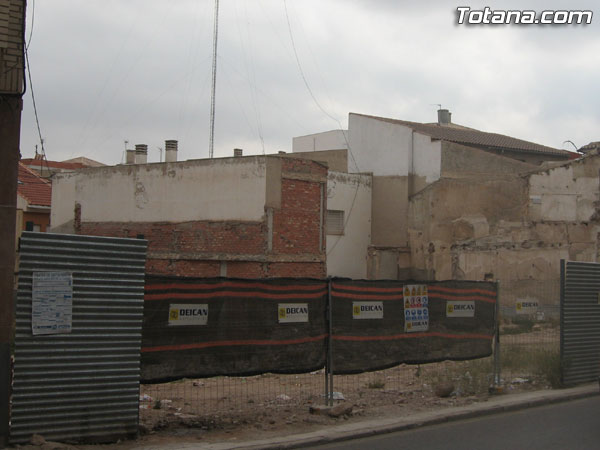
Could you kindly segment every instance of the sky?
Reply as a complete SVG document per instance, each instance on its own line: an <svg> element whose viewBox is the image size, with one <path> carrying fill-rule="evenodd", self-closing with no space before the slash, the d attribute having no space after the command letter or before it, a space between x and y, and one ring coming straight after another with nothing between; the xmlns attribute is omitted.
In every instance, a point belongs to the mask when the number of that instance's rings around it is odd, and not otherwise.
<svg viewBox="0 0 600 450"><path fill-rule="evenodd" d="M214 157L233 156L233 148L242 148L245 155L291 151L293 137L347 127L349 112L420 122L436 122L438 105L451 111L453 122L484 131L499 133L569 151L581 146L600 139L600 6L594 1L501 1L307 0L220 0L219 6ZM179 140L179 160L208 158L215 0L28 0L26 32L30 73L22 116L21 153L24 158L33 157L42 137L47 159L60 161L83 156L111 165L123 162L125 148L148 144L148 162L159 162L166 139ZM491 9L568 10L591 10L594 14L591 25L458 25L458 5L481 11L487 4ZM37 122L32 98L37 106Z"/></svg>

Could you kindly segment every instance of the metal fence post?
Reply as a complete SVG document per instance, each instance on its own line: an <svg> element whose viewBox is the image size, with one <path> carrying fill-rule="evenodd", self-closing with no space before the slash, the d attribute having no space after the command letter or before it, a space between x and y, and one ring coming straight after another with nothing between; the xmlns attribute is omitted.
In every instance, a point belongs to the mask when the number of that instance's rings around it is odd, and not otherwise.
<svg viewBox="0 0 600 450"><path fill-rule="evenodd" d="M494 388L498 389L501 384L501 376L500 343L500 285L499 281L496 282L497 292L495 310L495 314L496 330L495 334L494 357L494 381L493 379Z"/></svg>
<svg viewBox="0 0 600 450"><path fill-rule="evenodd" d="M333 404L333 347L332 343L333 339L332 314L332 294L331 296L332 287L331 276L328 279L328 305L327 309L328 315L328 336L328 350L327 355L328 365L328 374L326 373L329 377L328 390L329 388L328 397L328 403L331 407Z"/></svg>

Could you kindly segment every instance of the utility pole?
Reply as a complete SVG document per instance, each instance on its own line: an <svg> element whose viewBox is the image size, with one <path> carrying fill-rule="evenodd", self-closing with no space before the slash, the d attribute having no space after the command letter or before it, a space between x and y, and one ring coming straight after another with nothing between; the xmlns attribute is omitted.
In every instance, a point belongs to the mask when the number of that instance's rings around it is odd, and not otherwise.
<svg viewBox="0 0 600 450"><path fill-rule="evenodd" d="M24 40L26 0L0 0L0 449L8 445L11 383L11 350L13 338L14 314L14 285L17 187L22 101L24 90Z"/></svg>
<svg viewBox="0 0 600 450"><path fill-rule="evenodd" d="M213 159L214 149L214 134L215 112L216 77L217 65L217 50L218 28L218 20L219 0L215 0L214 19L213 49L212 72L211 102L210 119L209 151L209 158Z"/></svg>

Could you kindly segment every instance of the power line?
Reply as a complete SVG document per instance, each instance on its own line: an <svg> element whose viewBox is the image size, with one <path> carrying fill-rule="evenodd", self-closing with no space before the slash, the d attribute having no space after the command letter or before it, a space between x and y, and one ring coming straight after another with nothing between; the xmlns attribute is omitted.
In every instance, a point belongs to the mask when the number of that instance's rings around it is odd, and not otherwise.
<svg viewBox="0 0 600 450"><path fill-rule="evenodd" d="M348 141L346 135L340 122L337 118L328 113L321 105L318 101L309 85L301 65L295 43L289 18L286 0L283 0L287 24L293 51L295 58L298 67L303 81L312 99L319 109L328 117L337 123L339 128L342 132L352 160L358 173L360 170L352 152Z"/></svg>

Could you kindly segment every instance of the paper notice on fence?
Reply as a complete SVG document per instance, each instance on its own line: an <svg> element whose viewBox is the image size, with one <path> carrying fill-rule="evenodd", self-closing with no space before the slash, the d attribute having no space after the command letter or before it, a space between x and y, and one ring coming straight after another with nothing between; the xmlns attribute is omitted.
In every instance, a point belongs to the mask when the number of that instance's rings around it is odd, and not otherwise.
<svg viewBox="0 0 600 450"><path fill-rule="evenodd" d="M278 317L279 323L309 322L308 311L308 306L307 302L302 304L278 304Z"/></svg>
<svg viewBox="0 0 600 450"><path fill-rule="evenodd" d="M405 325L404 329L406 332L412 332L427 331L429 326L428 301L428 293L426 285L404 285L404 301Z"/></svg>
<svg viewBox="0 0 600 450"><path fill-rule="evenodd" d="M474 317L475 313L475 301L447 301L446 308L446 317Z"/></svg>
<svg viewBox="0 0 600 450"><path fill-rule="evenodd" d="M353 315L353 319L383 319L383 302L353 302L353 308L352 306Z"/></svg>
<svg viewBox="0 0 600 450"><path fill-rule="evenodd" d="M169 315L168 322L169 326L196 325L206 325L208 321L208 304L171 304L169 307Z"/></svg>
<svg viewBox="0 0 600 450"><path fill-rule="evenodd" d="M516 304L516 314L531 315L536 314L538 310L539 304L537 300L525 299L517 299Z"/></svg>
<svg viewBox="0 0 600 450"><path fill-rule="evenodd" d="M70 333L72 329L72 300L73 296L72 275L70 272L33 272L32 299L32 334L36 335Z"/></svg>

